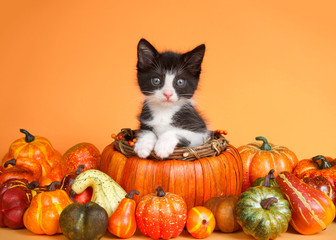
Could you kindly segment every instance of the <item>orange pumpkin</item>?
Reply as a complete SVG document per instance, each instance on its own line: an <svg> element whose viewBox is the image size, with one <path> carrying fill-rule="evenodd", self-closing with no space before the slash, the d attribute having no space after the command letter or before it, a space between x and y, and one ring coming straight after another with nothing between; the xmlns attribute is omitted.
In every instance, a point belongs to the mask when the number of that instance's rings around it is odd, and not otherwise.
<svg viewBox="0 0 336 240"><path fill-rule="evenodd" d="M161 186L169 192L174 193L184 198L189 209L195 206L203 205L205 201L212 197L232 194L237 196L241 193L242 179L242 164L240 156L238 152L234 147L230 145L220 155L213 157L207 157L192 161L171 160L159 161L139 158L137 157L127 157L115 149L113 142L103 150L100 170L106 173L112 178L128 192L133 189L139 190L140 194L139 199L142 197L155 191L156 186Z"/></svg>
<svg viewBox="0 0 336 240"><path fill-rule="evenodd" d="M25 159L25 162L21 162L20 166L16 165L14 166L17 171L12 170L8 171L12 166L6 168L2 175L6 175L7 174L11 176L10 178L23 178L22 173L24 172L28 175L32 176L33 179L28 179L31 181L38 181L40 177L47 176L51 171L60 161L62 157L60 153L53 148L51 144L46 138L38 136L34 136L24 129L20 129L20 132L24 133L26 137L18 139L11 144L8 153L4 157L1 165L4 166L6 162L10 160L15 159L19 162L19 159ZM40 171L42 172L37 175L36 171ZM9 176L4 177L8 180ZM58 176L60 179L64 176Z"/></svg>
<svg viewBox="0 0 336 240"><path fill-rule="evenodd" d="M202 206L198 206L193 208L189 210L186 225L187 231L194 237L199 239L208 237L214 230L216 225L216 221L214 216L212 212L207 208Z"/></svg>
<svg viewBox="0 0 336 240"><path fill-rule="evenodd" d="M246 191L250 187L257 178L266 176L271 168L275 170L274 175L277 176L280 172L285 171L292 172L292 171L298 162L298 160L294 152L293 152L286 147L272 144L273 143L268 143L267 139L263 137L256 137L256 140L260 140L264 143L252 143L239 147L238 150L242 159L243 165L243 181L242 192Z"/></svg>
<svg viewBox="0 0 336 240"><path fill-rule="evenodd" d="M36 195L32 200L30 207L26 211L23 218L23 222L26 228L32 232L36 234L42 234L53 235L57 233L62 233L59 224L59 217L61 213L65 207L72 203L67 193L63 190L58 189L53 191L53 183L50 187L50 191L41 193Z"/></svg>
<svg viewBox="0 0 336 240"><path fill-rule="evenodd" d="M156 188L157 194L153 193L145 196L141 199L136 209L136 220L139 230L146 236L156 239L162 238L163 239L169 239L180 235L185 225L187 217L187 207L185 202L183 198L175 194L170 193L165 191L160 186Z"/></svg>

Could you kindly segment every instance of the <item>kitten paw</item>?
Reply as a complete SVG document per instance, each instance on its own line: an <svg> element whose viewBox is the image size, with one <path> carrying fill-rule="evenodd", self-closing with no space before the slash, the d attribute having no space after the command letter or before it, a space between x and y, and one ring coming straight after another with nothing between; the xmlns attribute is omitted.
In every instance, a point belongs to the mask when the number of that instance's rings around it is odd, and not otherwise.
<svg viewBox="0 0 336 240"><path fill-rule="evenodd" d="M144 133L146 134L139 135L139 136L136 143L135 142L134 149L135 153L141 158L147 158L150 154L154 148L155 143L157 139L154 133Z"/></svg>
<svg viewBox="0 0 336 240"><path fill-rule="evenodd" d="M156 143L154 149L155 152L158 157L162 158L166 158L171 154L173 153L176 146L178 142L176 139L159 139Z"/></svg>

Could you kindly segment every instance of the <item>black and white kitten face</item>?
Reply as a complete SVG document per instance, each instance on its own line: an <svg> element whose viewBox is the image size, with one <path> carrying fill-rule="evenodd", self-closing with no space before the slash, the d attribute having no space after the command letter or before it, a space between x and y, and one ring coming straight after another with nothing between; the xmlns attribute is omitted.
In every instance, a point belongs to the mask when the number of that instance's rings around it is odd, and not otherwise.
<svg viewBox="0 0 336 240"><path fill-rule="evenodd" d="M147 100L159 104L170 105L179 101L192 98L197 87L201 70L201 65L205 50L205 45L200 45L193 50L184 54L181 54L170 52L159 53L149 42L144 39L141 39L138 45L138 61L137 65L138 73L138 83L142 92L146 97Z"/></svg>
<svg viewBox="0 0 336 240"><path fill-rule="evenodd" d="M143 39L141 39L138 45L138 61L137 65L138 75L138 83L142 92L146 98L143 105L142 111L139 117L140 123L140 129L134 149L139 157L146 158L154 151L156 155L162 158L168 157L174 150L176 146L182 147L183 146L195 147L200 145L207 140L209 136L206 125L202 118L194 108L192 98L197 87L201 70L201 65L205 50L205 45L200 45L193 50L184 54L169 52L159 53L150 43Z"/></svg>

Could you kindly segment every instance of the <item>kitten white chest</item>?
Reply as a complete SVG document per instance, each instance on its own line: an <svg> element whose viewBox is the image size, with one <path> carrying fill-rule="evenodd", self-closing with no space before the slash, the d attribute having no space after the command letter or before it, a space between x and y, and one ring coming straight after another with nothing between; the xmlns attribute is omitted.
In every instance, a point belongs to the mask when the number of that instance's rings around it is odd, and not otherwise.
<svg viewBox="0 0 336 240"><path fill-rule="evenodd" d="M151 110L153 119L149 121L144 122L153 128L154 132L158 135L162 134L162 133L172 129L173 116L181 109L181 105L173 106L162 106L154 104L149 106Z"/></svg>

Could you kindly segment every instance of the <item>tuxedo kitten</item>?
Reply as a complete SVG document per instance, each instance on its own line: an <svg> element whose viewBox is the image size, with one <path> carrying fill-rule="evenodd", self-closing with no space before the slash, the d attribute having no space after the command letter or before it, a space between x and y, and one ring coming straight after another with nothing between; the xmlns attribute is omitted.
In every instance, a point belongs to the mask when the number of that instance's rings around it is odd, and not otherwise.
<svg viewBox="0 0 336 240"><path fill-rule="evenodd" d="M176 146L181 147L194 147L202 145L209 138L209 133L203 119L195 109L192 98L198 85L202 62L205 50L205 45L201 45L189 52L182 54L167 52L159 53L146 39L141 39L138 45L137 77L141 92L145 95L145 99L141 113L139 117L140 123L140 129L134 149L138 156L142 158L148 157L153 150L158 157L165 158L169 156L174 150Z"/></svg>

